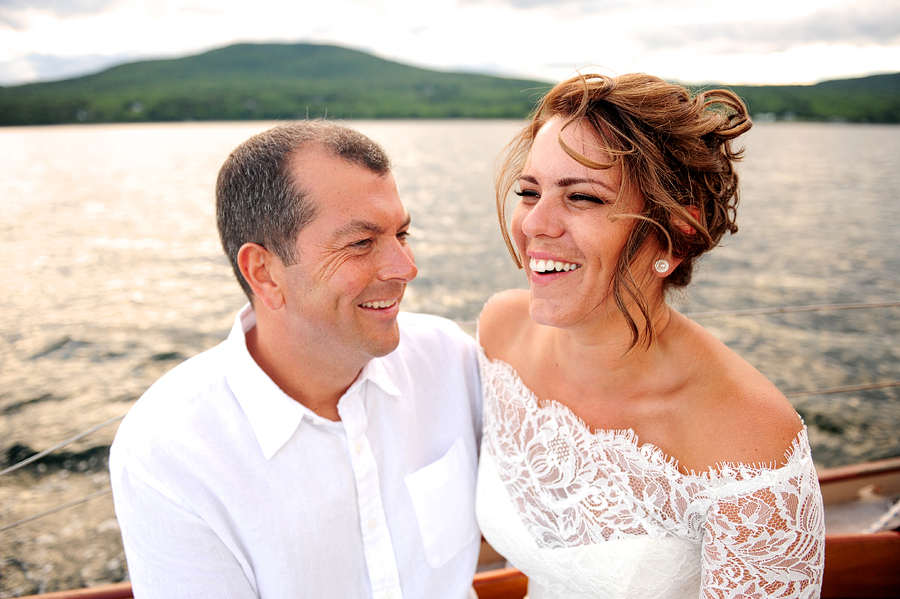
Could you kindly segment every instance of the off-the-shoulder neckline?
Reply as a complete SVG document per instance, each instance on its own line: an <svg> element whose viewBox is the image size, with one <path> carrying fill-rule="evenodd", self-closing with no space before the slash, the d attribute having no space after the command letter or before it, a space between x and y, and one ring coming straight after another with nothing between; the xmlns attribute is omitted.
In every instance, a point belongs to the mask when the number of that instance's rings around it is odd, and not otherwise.
<svg viewBox="0 0 900 599"><path fill-rule="evenodd" d="M784 453L785 463L781 465L769 463L722 462L714 463L708 470L683 472L680 467L678 459L668 455L660 448L651 442L641 444L637 433L632 429L595 429L589 426L566 405L556 400L539 398L526 384L512 365L500 359L488 358L479 340L478 345L478 356L489 364L506 371L525 392L524 400L538 409L548 409L561 413L577 422L588 436L624 441L649 461L662 467L670 473L687 480L691 479L712 482L745 481L769 474L782 474L794 469L807 457L811 458L808 447L807 428L799 416L803 426Z"/></svg>

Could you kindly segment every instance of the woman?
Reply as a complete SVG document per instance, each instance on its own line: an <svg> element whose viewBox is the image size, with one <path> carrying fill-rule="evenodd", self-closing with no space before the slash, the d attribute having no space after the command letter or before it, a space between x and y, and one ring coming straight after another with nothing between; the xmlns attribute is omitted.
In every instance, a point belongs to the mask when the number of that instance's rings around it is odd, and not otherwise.
<svg viewBox="0 0 900 599"><path fill-rule="evenodd" d="M752 126L743 103L727 90L691 96L684 88L637 73L618 77L577 76L556 86L540 103L532 120L509 145L498 174L497 203L505 238L516 263L525 269L531 290L504 291L487 302L479 322L485 409L485 438L479 470L478 516L485 538L528 577L530 599L590 597L813 597L819 594L823 564L824 526L820 492L804 425L783 395L769 381L702 328L667 305L666 292L689 284L694 261L717 244L726 231L734 233L738 178L733 165L741 156L730 144ZM506 230L508 192L520 196Z"/></svg>

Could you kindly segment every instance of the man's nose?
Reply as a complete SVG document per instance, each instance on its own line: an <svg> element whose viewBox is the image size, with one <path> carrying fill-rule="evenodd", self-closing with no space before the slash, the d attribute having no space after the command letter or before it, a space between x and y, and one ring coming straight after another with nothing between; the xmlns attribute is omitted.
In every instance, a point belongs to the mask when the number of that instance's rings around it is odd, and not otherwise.
<svg viewBox="0 0 900 599"><path fill-rule="evenodd" d="M391 243L390 247L386 248L379 274L382 280L398 280L404 283L412 281L417 276L417 269L412 250L405 242L398 239Z"/></svg>

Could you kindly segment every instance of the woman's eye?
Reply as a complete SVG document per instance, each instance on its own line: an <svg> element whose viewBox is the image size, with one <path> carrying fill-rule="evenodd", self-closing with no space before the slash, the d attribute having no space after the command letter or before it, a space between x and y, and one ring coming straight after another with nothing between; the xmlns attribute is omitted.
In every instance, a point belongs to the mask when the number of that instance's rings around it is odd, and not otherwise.
<svg viewBox="0 0 900 599"><path fill-rule="evenodd" d="M605 204L610 203L605 199L585 194L577 194L572 194L568 197L571 201L580 202L586 201L589 202L601 204Z"/></svg>
<svg viewBox="0 0 900 599"><path fill-rule="evenodd" d="M522 198L535 198L539 197L539 193L537 191L525 189L526 190L518 190L514 191L515 195L516 195Z"/></svg>

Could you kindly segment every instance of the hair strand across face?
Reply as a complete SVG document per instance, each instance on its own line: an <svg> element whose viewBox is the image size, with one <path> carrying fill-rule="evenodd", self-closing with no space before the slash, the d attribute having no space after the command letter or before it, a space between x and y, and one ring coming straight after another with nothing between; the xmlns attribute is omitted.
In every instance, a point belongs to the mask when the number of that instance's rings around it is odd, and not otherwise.
<svg viewBox="0 0 900 599"><path fill-rule="evenodd" d="M632 331L632 347L653 342L651 307L639 284L645 273L633 273L636 256L649 249L671 255L682 262L664 278L663 290L689 285L695 260L718 245L725 233L736 233L736 212L739 199L736 164L743 152L732 147L732 142L751 128L752 122L742 101L733 92L722 89L692 93L686 88L646 74L638 73L612 77L595 74L579 74L555 86L541 101L528 124L514 138L500 157L495 182L497 209L503 235L515 263L522 266L508 233L508 199L524 166L537 132L553 117L562 118L568 127L585 126L602 145L602 150L613 159L611 164L596 163L563 143L564 150L576 161L593 170L621 165L623 188L636 191L644 202L640 215L619 215L635 218L635 225L618 262L612 289L617 307L624 315ZM634 308L641 314L642 331L630 310Z"/></svg>

